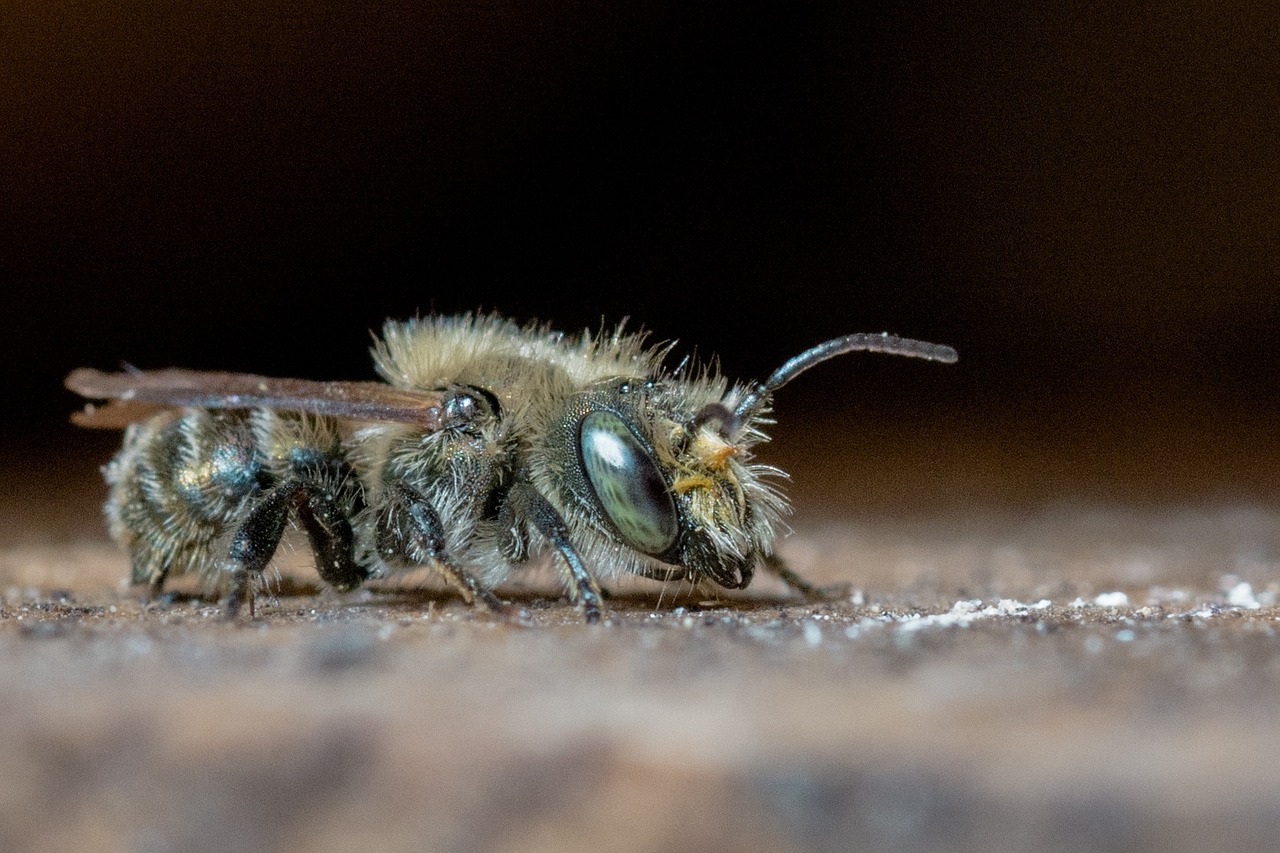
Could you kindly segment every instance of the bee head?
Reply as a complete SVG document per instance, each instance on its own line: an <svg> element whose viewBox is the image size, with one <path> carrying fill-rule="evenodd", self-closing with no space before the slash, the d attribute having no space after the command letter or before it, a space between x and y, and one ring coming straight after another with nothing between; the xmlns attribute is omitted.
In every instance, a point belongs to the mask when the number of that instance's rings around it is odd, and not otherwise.
<svg viewBox="0 0 1280 853"><path fill-rule="evenodd" d="M760 522L756 530L744 530L744 519L756 517L750 506L755 490L744 486L744 450L704 424L689 424L690 413L712 394L723 394L723 382L689 383L662 377L605 380L572 397L547 429L547 440L531 450L547 463L531 466L536 473L555 472L536 485L560 505L584 557L602 570L669 579L708 577L723 586L742 587L749 581L761 537L771 531L775 513ZM771 499L781 511L781 496Z"/></svg>
<svg viewBox="0 0 1280 853"><path fill-rule="evenodd" d="M758 427L775 391L808 368L839 354L867 350L954 362L952 349L884 335L852 335L823 343L789 360L766 380L724 394L723 383L613 379L579 394L558 418L547 449L557 457L549 468L563 473L547 487L560 493L562 505L578 507L585 522L578 538L589 538L595 561L648 577L708 579L725 588L744 588L750 583L757 560L769 552L787 502L772 482L783 472L750 461L750 447L764 438ZM714 388L719 401L704 402Z"/></svg>
<svg viewBox="0 0 1280 853"><path fill-rule="evenodd" d="M858 351L880 352L948 363L958 360L954 348L883 334L860 333L826 341L786 361L763 382L755 382L731 392L721 400L701 405L684 427L682 449L671 486L689 523L684 532L682 563L692 574L705 575L723 587L742 588L749 583L757 556L771 550L776 522L786 510L785 500L766 478L783 474L775 468L749 463L749 447L764 438L758 427L769 410L773 394L804 371L828 359Z"/></svg>

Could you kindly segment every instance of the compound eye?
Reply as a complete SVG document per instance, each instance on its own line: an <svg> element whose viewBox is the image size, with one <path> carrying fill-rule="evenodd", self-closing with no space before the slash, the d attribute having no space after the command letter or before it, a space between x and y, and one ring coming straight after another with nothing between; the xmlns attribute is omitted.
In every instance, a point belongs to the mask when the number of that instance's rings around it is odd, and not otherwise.
<svg viewBox="0 0 1280 853"><path fill-rule="evenodd" d="M602 508L623 540L640 552L651 555L660 555L668 551L676 540L678 524L674 501L656 464L623 419L610 411L594 411L582 419L579 429L579 455L584 473Z"/></svg>

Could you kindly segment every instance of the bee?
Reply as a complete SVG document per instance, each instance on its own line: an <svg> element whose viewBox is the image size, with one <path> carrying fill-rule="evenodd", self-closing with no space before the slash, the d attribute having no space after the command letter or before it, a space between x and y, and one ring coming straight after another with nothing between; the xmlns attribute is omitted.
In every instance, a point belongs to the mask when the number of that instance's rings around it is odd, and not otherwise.
<svg viewBox="0 0 1280 853"><path fill-rule="evenodd" d="M504 608L493 590L543 551L553 550L565 590L588 623L601 619L601 579L625 575L734 589L746 588L760 565L809 598L822 594L781 562L774 547L788 505L777 484L784 472L753 460L753 449L766 440L774 393L811 366L846 353L865 350L953 363L957 356L949 347L882 334L853 334L824 342L788 360L765 381L731 384L710 367L663 367L673 344L647 345L645 334L616 330L569 335L485 313L388 321L371 349L380 382L325 382L177 369L107 373L83 367L67 376L66 387L93 401L72 418L82 426L125 429L122 450L102 469L110 491L104 510L111 536L130 554L132 580L158 594L169 576L196 572L210 588L226 588L225 613L233 618L254 595L291 519L306 533L321 580L339 591L422 564L433 566L471 602Z"/></svg>

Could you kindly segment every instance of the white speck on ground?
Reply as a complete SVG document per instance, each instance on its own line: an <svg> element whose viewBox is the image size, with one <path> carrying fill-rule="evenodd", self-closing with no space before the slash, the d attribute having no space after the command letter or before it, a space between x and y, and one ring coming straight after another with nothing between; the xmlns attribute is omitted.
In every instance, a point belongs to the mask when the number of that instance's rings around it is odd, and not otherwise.
<svg viewBox="0 0 1280 853"><path fill-rule="evenodd" d="M876 625L895 625L902 632L913 632L929 628L966 627L977 621L1003 617L1021 618L1035 611L1045 610L1051 606L1051 601L1045 598L1029 604L1010 599L1001 599L995 604L984 606L980 599L959 600L947 612L930 614L914 612L901 615L886 613L873 617L866 617L846 630L847 636L854 637L866 628Z"/></svg>
<svg viewBox="0 0 1280 853"><path fill-rule="evenodd" d="M1227 601L1231 606L1249 609L1260 609L1262 605L1254 595L1252 585L1246 581L1241 581L1230 588L1227 594Z"/></svg>
<svg viewBox="0 0 1280 853"><path fill-rule="evenodd" d="M805 620L803 624L803 633L806 644L811 647L816 647L821 643L822 637L822 631L818 624L812 620Z"/></svg>

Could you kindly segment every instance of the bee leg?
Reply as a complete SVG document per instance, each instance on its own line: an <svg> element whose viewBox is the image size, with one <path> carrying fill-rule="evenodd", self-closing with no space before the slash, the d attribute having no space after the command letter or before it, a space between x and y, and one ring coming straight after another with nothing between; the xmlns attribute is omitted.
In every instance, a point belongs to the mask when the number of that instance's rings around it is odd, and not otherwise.
<svg viewBox="0 0 1280 853"><path fill-rule="evenodd" d="M143 564L135 556L132 570L131 579L134 586L143 586L142 599L144 604L151 604L159 600L164 593L164 586L169 571L168 566L162 566L151 570Z"/></svg>
<svg viewBox="0 0 1280 853"><path fill-rule="evenodd" d="M532 486L526 483L517 483L511 489L509 498L512 502L512 508L518 516L527 517L538 530L560 553L564 559L572 585L570 589L571 596L581 608L586 622L595 623L600 621L602 612L602 594L598 584L585 568L572 545L566 523L553 506Z"/></svg>
<svg viewBox="0 0 1280 853"><path fill-rule="evenodd" d="M368 571L357 563L354 557L354 535L350 521L332 496L316 485L300 482L293 486L298 518L307 533L315 559L318 573L325 582L337 590L344 592L356 588L368 577Z"/></svg>
<svg viewBox="0 0 1280 853"><path fill-rule="evenodd" d="M143 604L149 605L161 598L172 563L176 557L171 553L159 553L163 550L145 546L141 541L134 541L129 547L131 567L130 572L130 585L138 589Z"/></svg>
<svg viewBox="0 0 1280 853"><path fill-rule="evenodd" d="M485 608L494 613L503 614L509 611L508 605L489 589L481 584L475 576L441 556L435 560L435 564L446 578L461 587L469 603L479 601Z"/></svg>
<svg viewBox="0 0 1280 853"><path fill-rule="evenodd" d="M167 572L146 582L141 594L141 602L147 610L167 607L175 603L179 597L173 593L164 591L165 580L167 576Z"/></svg>
<svg viewBox="0 0 1280 853"><path fill-rule="evenodd" d="M299 521L307 533L316 561L317 570L323 580L339 591L347 591L359 585L369 573L353 560L354 537L350 522L332 495L319 485L298 479L289 479L272 488L253 507L234 535L229 551L229 558L234 564L231 590L226 605L226 616L235 617L243 600L248 600L251 618L254 614L254 600L251 579L261 575L277 549L291 510L296 510Z"/></svg>
<svg viewBox="0 0 1280 853"><path fill-rule="evenodd" d="M254 596L252 579L260 575L272 558L282 537L296 489L294 483L286 482L268 491L253 507L233 535L228 555L233 564L231 585L224 607L224 614L229 620L236 617L242 604L248 601L251 619L254 615Z"/></svg>
<svg viewBox="0 0 1280 853"><path fill-rule="evenodd" d="M513 501L508 494L503 496L498 506L497 521L501 534L500 546L502 555L512 564L522 564L527 561L530 555L530 546L528 534L518 518Z"/></svg>
<svg viewBox="0 0 1280 853"><path fill-rule="evenodd" d="M775 554L767 554L762 556L762 561L765 567L788 586L797 592L808 601L821 601L842 597L848 593L850 588L849 584L838 584L820 587L813 584L788 567L782 559Z"/></svg>
<svg viewBox="0 0 1280 853"><path fill-rule="evenodd" d="M418 490L399 482L387 484L384 491L385 507L377 522L376 545L384 560L402 555L419 564L431 563L446 579L460 589L468 604L478 600L488 609L501 614L507 606L472 574L449 559L446 550L443 523L433 505ZM406 518L408 523L397 524L395 519Z"/></svg>
<svg viewBox="0 0 1280 853"><path fill-rule="evenodd" d="M226 599L223 606L223 615L226 620L231 621L235 620L243 603L247 601L249 608L249 617L252 621L256 616L254 591L249 572L241 568L237 568L232 571L232 578Z"/></svg>

